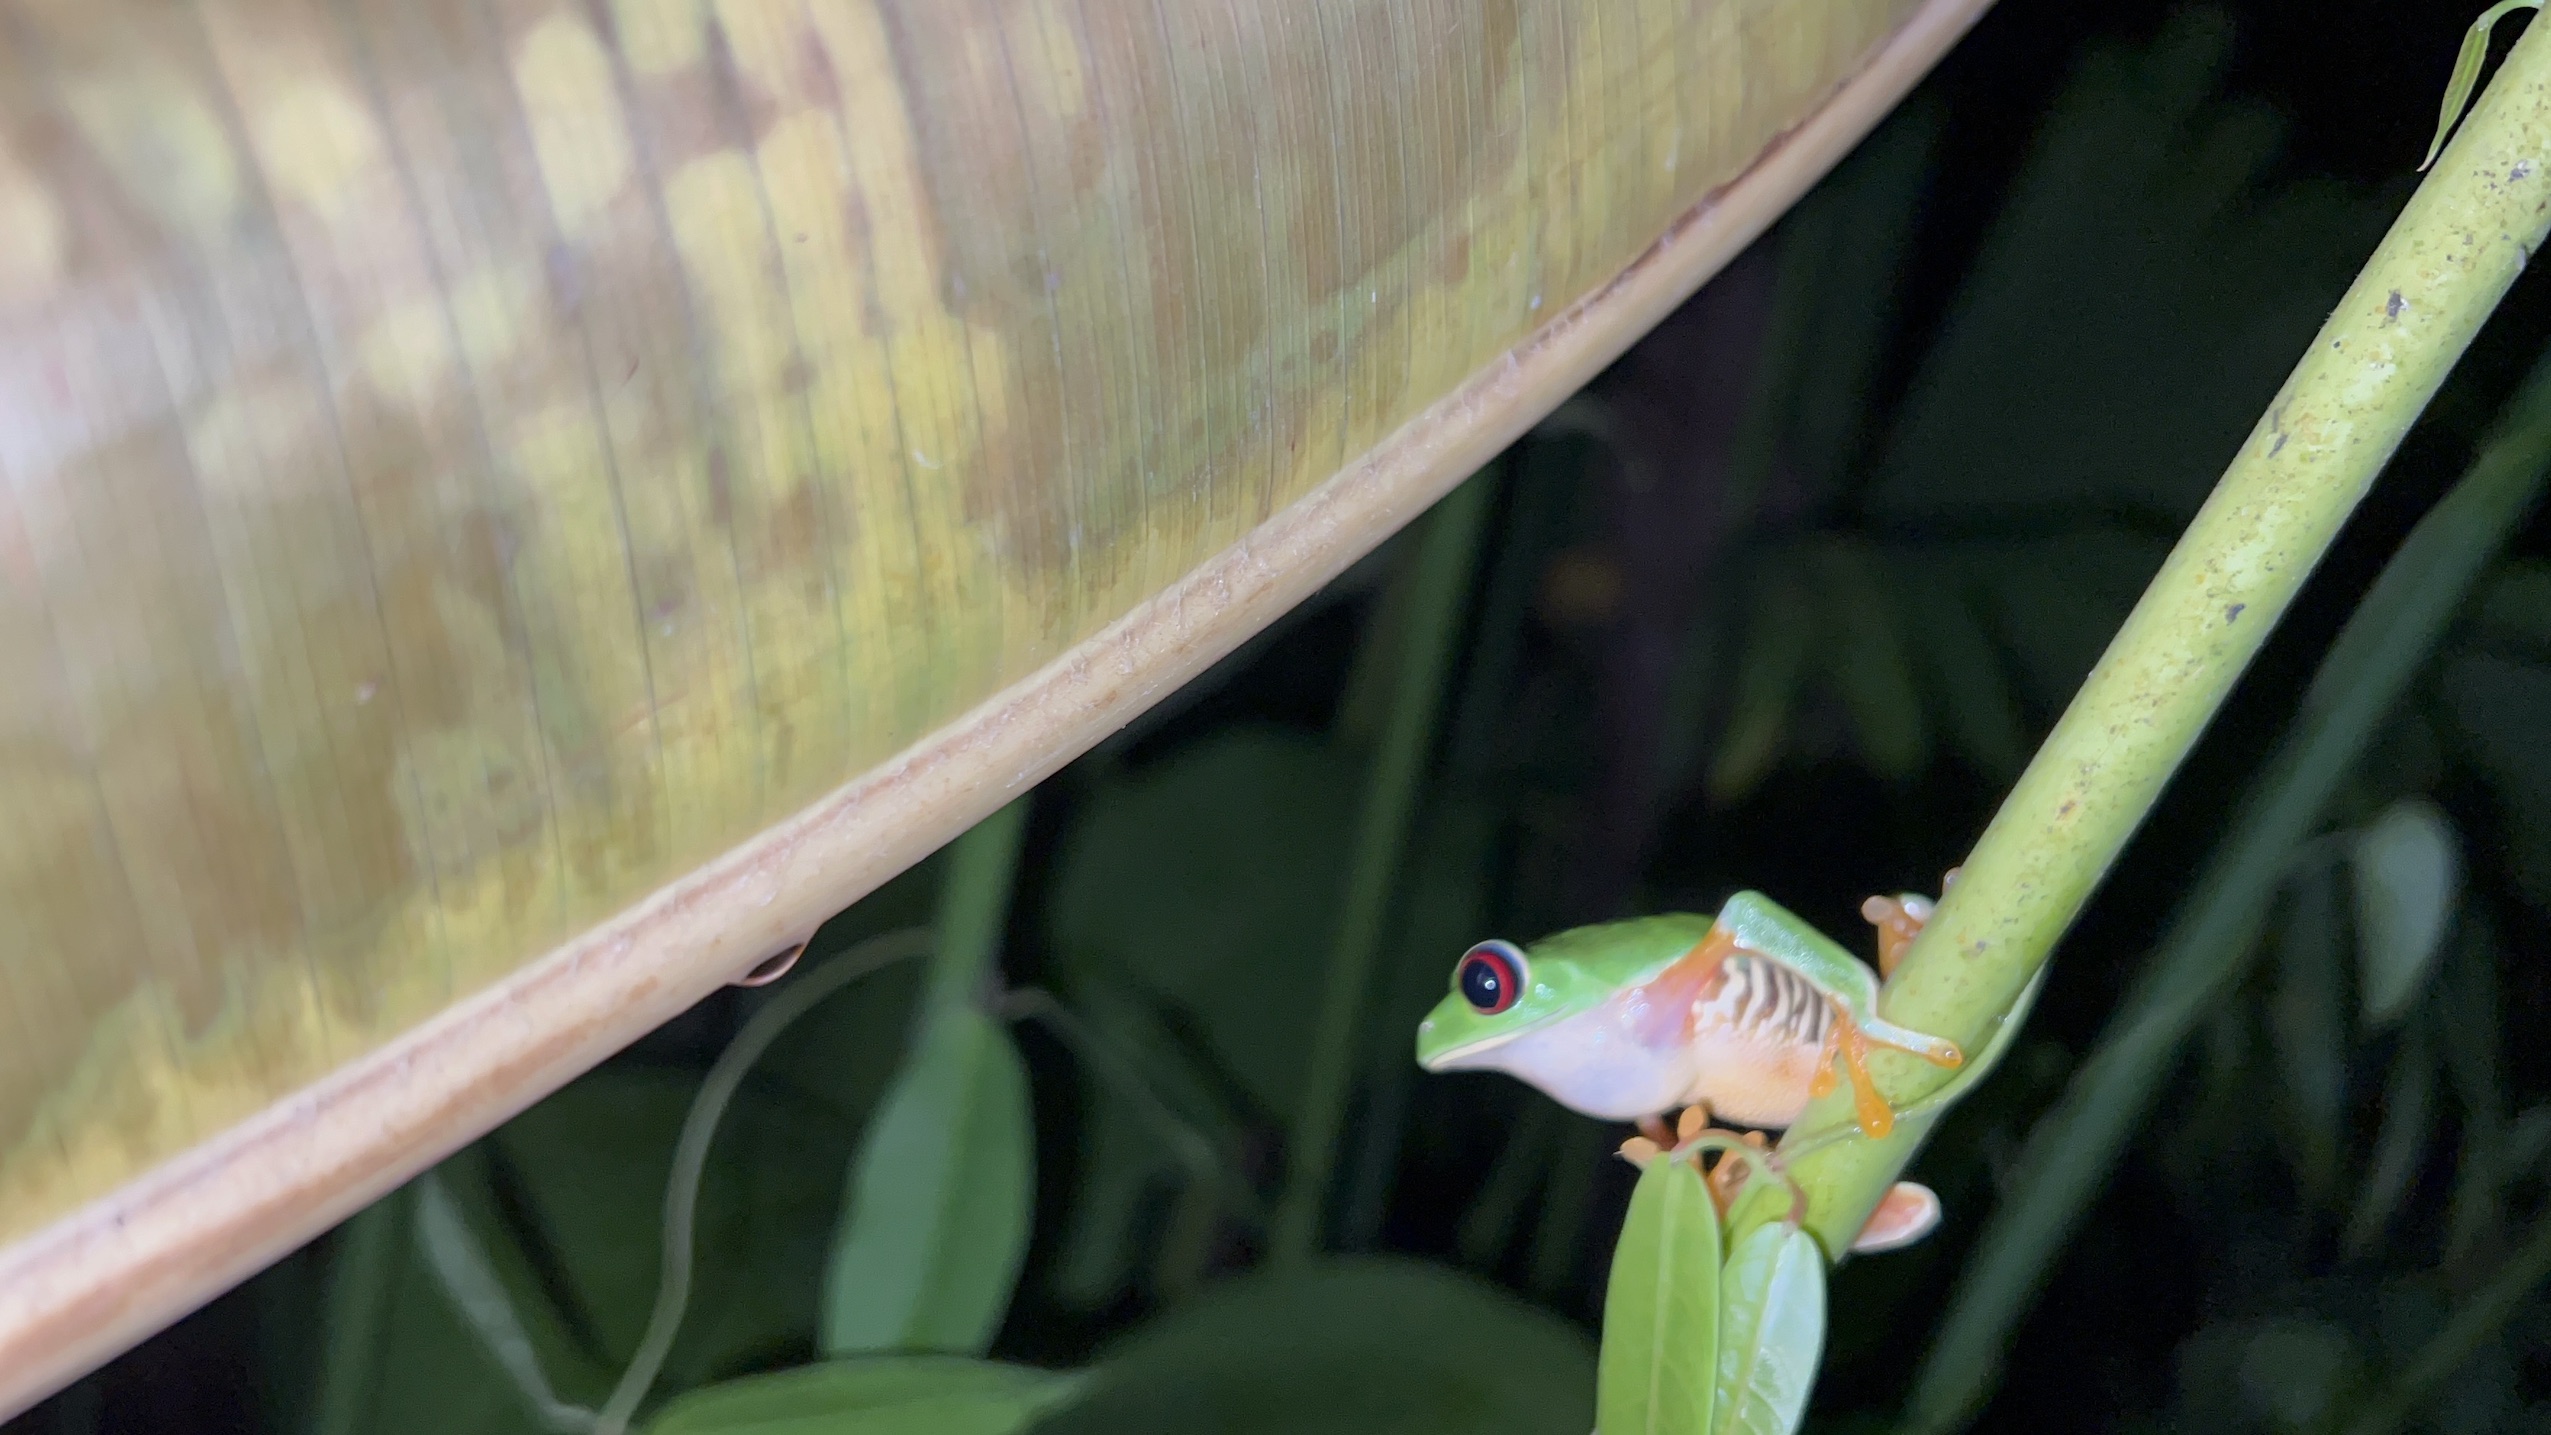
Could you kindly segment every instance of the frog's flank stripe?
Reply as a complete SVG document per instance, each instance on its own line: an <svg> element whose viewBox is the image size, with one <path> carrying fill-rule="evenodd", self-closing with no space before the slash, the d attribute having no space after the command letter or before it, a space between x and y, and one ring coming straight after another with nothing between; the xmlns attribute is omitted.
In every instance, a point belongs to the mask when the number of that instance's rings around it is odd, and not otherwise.
<svg viewBox="0 0 2551 1435"><path fill-rule="evenodd" d="M1784 964L1740 953L1726 962L1729 987L1719 998L1730 1026L1753 1031L1785 1041L1804 1043L1822 1042L1830 1015L1829 1004L1810 981Z"/></svg>

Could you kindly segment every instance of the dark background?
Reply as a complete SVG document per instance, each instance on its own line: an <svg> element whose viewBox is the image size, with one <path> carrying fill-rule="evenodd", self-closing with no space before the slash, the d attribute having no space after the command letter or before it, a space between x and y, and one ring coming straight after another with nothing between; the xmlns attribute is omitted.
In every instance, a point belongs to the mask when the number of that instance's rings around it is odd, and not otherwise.
<svg viewBox="0 0 2551 1435"><path fill-rule="evenodd" d="M1493 485L1416 835L1380 964L1332 1214L1336 1245L1462 1263L1591 1332L1631 1172L1602 1157L1622 1132L1562 1114L1505 1078L1416 1076L1406 1038L1463 943L1765 890L1864 951L1861 896L1936 888L2415 181L2466 9L2367 1L2064 5L2005 0L1817 196L1556 418L1474 481ZM2526 1118L2551 1110L2551 925L2537 827L2550 819L2551 615L2527 606L2551 547L2537 517L2329 816L2344 832L2406 796L2433 800L2461 844L2464 905L2427 1022L2446 1074L2396 1213L2370 1248L2347 1248L2405 1037L2352 1020L2305 1035L2279 1021L2280 955L2219 1001L2020 1329L1981 1429L2305 1429L2387 1381L2526 1234L2542 1181ZM1406 537L1036 795L1002 971L1076 1002L1115 978L1150 1001L1233 1162L1270 1197L1281 1183L1286 1061L1316 1008L1355 799L1375 737L1414 540ZM1881 1428L1896 1410L2019 1143L2092 1044L2270 750L2322 654L2410 526L2459 476L2551 332L2551 294L2527 277L2480 337L2067 942L2021 1048L1920 1159L1950 1218L1924 1246L1845 1267L1810 1428ZM486 1201L575 1360L607 1373L624 1320L596 1290L647 1291L662 1141L679 1100L759 998L722 993L473 1151ZM1164 1249L1190 1193L1155 1178L1105 1197L1104 1094L1047 1030L1020 1028L1036 1096L1037 1217L1024 1280L993 1354L1071 1366L1262 1251L1260 1232L1224 1211L1187 1255ZM330 1237L12 1425L12 1430L304 1430L330 1343ZM766 1329L701 1357L704 1377L780 1368L811 1357L795 1275L817 1264L861 1113L893 1069L908 983L888 982L772 1057L773 1158L814 1174L761 1182L750 1220L702 1232L708 1261L774 1276ZM2418 1417L2440 1429L2551 1429L2551 1318L2537 1292ZM494 1380L422 1325L392 1336L371 1428L498 1428L434 1409L431 1392ZM1792 600L1819 615L1761 761L1728 756ZM935 862L845 916L828 943L927 915ZM2339 1073L2335 1124L2300 1118L2280 1083L2299 1063ZM1510 1144L1519 1195L1502 1224L1477 1215ZM2263 943L2299 952L2307 901L2282 897ZM1775 394L1769 459L1748 470L1746 423ZM1981 643L1945 657L1942 602ZM619 1145L590 1132L642 1107L653 1114ZM2344 931L2301 957L2353 970ZM1852 677L1901 668L1913 682L1855 691ZM2467 1171L2497 1161L2483 1200Z"/></svg>

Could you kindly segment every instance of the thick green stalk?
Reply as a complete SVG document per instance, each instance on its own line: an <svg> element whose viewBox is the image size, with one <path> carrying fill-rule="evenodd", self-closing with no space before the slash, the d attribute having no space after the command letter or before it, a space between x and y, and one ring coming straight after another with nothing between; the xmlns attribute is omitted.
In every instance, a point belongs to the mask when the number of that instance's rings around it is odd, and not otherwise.
<svg viewBox="0 0 2551 1435"><path fill-rule="evenodd" d="M395 1193L374 1202L344 1223L332 1255L328 1291L324 1299L324 1345L312 1424L313 1435L356 1435L371 1404L393 1281L394 1262L400 1257L404 1204Z"/></svg>
<svg viewBox="0 0 2551 1435"><path fill-rule="evenodd" d="M2057 1105L2041 1117L2002 1191L2002 1201L1959 1279L1908 1408L1908 1425L1926 1431L1955 1427L1989 1391L2002 1351L2055 1256L2098 1191L2194 1028L2243 971L2271 901L2341 782L2379 730L2478 580L2538 499L2551 461L2551 359L2545 359L2507 409L2508 417L2466 476L2412 531L2326 655L2284 742L2256 779L2187 901Z"/></svg>
<svg viewBox="0 0 2551 1435"><path fill-rule="evenodd" d="M997 957L1008 915L1029 798L1023 797L989 815L950 844L948 866L939 897L936 929L938 936L926 992L930 1011L980 999Z"/></svg>
<svg viewBox="0 0 2551 1435"><path fill-rule="evenodd" d="M1888 987L1881 1005L1888 1019L1978 1048L2066 931L2356 505L2551 224L2551 29L2530 28L2472 115L2343 298L1973 850L1956 885ZM1848 1140L1801 1153L1792 1170L1810 1194L1810 1224L1828 1251L1841 1251L1914 1152L1930 1121L1906 1121L1885 1141ZM1952 1074L1882 1051L1872 1069L1897 1106L1937 1090ZM1813 1106L1792 1133L1795 1143L1850 1117L1841 1092Z"/></svg>
<svg viewBox="0 0 2551 1435"><path fill-rule="evenodd" d="M1471 574L1490 485L1468 481L1442 500L1428 520L1418 553L1387 723L1371 769L1350 861L1352 865L1301 1100L1288 1144L1289 1174L1276 1220L1271 1251L1277 1262L1297 1262L1316 1252L1354 1065L1357 1026L1398 878Z"/></svg>

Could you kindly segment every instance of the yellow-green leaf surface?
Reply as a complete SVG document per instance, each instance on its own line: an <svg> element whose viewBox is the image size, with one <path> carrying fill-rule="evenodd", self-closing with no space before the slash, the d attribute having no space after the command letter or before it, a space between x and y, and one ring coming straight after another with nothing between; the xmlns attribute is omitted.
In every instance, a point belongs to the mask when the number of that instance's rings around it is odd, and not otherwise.
<svg viewBox="0 0 2551 1435"><path fill-rule="evenodd" d="M1641 1172L1616 1247L1606 1292L1598 1380L1597 1435L1711 1435L1712 1393L1720 1361L1720 1217L1699 1173L1689 1161L1658 1159Z"/></svg>
<svg viewBox="0 0 2551 1435"><path fill-rule="evenodd" d="M1716 1435L1787 1435L1798 1428L1820 1364L1825 1326L1825 1267L1814 1238L1801 1227L1775 1224L1753 1228L1731 1250L1721 1284L1723 1304L1716 1373L1717 1403Z"/></svg>
<svg viewBox="0 0 2551 1435"><path fill-rule="evenodd" d="M43 1281L1 1279L0 1370L104 1338L74 1293L100 1259L128 1262L116 1320L203 1293L317 1229L309 1210L465 1138L713 983L670 946L596 949L629 973L572 1021L516 1005L520 980L645 901L704 902L679 884L870 778L1060 658L1109 712L1164 689L1219 630L1135 663L1083 645L1371 455L1490 448L1560 396L1492 387L1557 346L1585 373L1672 294L1590 321L1616 282L1753 232L1724 191L1758 163L1823 165L1949 41L1984 0L1228 0L1160 5L1144 0L210 0L177 16L139 0L0 0L0 834L0 1242L18 1242L262 1113L291 1154L174 1197L147 1233L119 1208L108 1245L50 1244ZM782 843L717 902L826 911L886 874L799 859ZM478 1028L528 1023L502 1056L466 1070L395 1052L473 998ZM293 1147L295 1124L345 1110L353 1072L371 1119ZM953 830L1007 794L912 796ZM1797 129L1864 71L1846 133ZM1025 713L1006 731L1067 734L1072 716ZM1402 427L1429 415L1436 437L1392 448Z"/></svg>

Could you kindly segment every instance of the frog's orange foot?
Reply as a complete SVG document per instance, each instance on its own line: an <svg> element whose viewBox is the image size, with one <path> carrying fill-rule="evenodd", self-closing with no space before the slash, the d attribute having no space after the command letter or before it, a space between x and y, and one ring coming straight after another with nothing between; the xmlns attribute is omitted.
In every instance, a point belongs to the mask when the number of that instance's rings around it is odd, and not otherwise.
<svg viewBox="0 0 2551 1435"><path fill-rule="evenodd" d="M1851 1245L1853 1253L1868 1254L1897 1249L1920 1240L1941 1222L1941 1203L1933 1191L1915 1182L1898 1182L1889 1190Z"/></svg>
<svg viewBox="0 0 2551 1435"><path fill-rule="evenodd" d="M1810 1085L1810 1098L1822 1098L1836 1087L1836 1059L1851 1085L1858 1123L1864 1134L1875 1140L1889 1135L1895 1123L1895 1113L1879 1093L1867 1069L1866 1058L1872 1045L1884 1045L1908 1052L1942 1067L1961 1066L1964 1056L1954 1044L1881 1023L1882 1034L1875 1041L1838 1001L1829 1004L1832 1015L1816 1074Z"/></svg>
<svg viewBox="0 0 2551 1435"><path fill-rule="evenodd" d="M1685 1112L1683 1142L1685 1149L1716 1150L1719 1158L1705 1169L1705 1183L1723 1220L1748 1179L1759 1166L1784 1185L1791 1200L1787 1218L1793 1224L1804 1221L1807 1208L1805 1191L1781 1166L1764 1133L1750 1130L1741 1133L1712 1129L1692 1119L1694 1111Z"/></svg>
<svg viewBox="0 0 2551 1435"><path fill-rule="evenodd" d="M1675 1125L1670 1129L1660 1114L1638 1117L1634 1123L1640 1135L1625 1140L1618 1153L1636 1165L1643 1167L1660 1155L1685 1145L1708 1129L1708 1110L1706 1105L1694 1105L1683 1110Z"/></svg>

